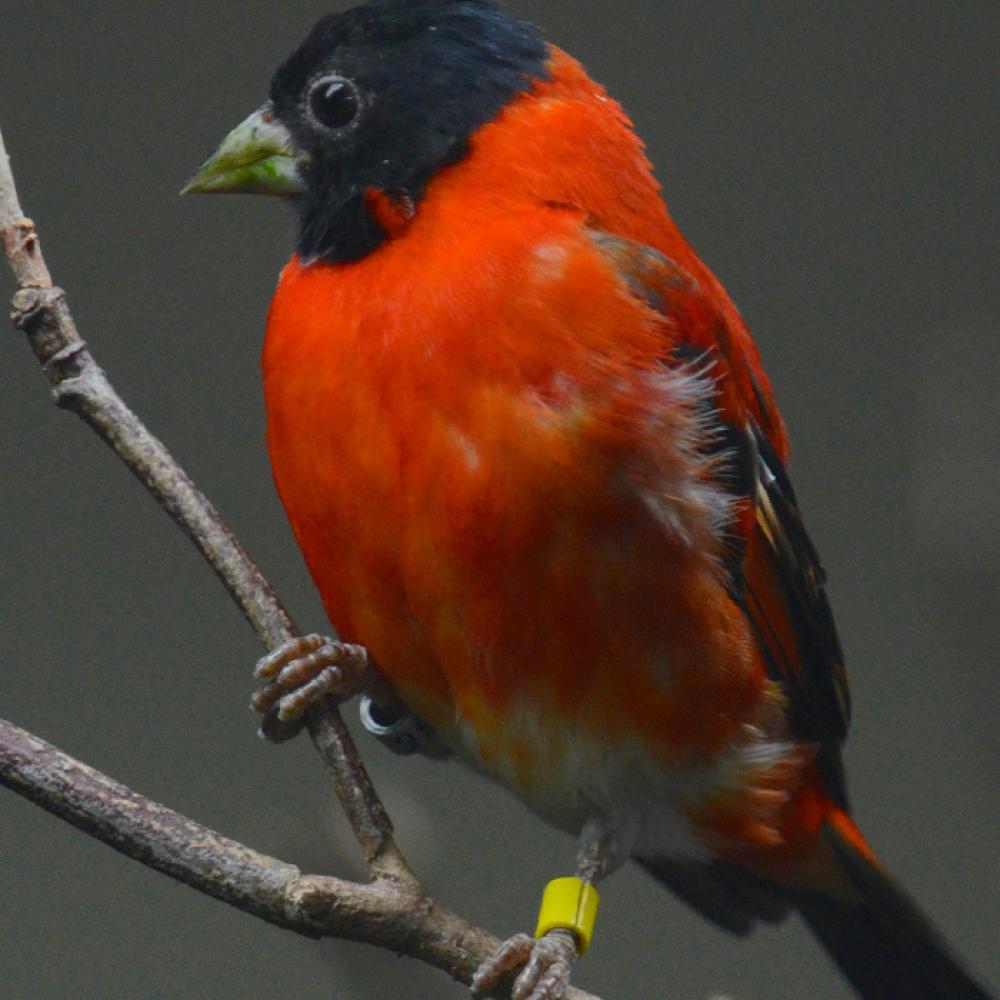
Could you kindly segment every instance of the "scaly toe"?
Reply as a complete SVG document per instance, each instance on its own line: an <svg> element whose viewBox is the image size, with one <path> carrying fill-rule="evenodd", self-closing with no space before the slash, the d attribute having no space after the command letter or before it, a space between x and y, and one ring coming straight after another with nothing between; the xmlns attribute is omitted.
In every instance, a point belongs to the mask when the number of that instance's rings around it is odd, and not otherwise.
<svg viewBox="0 0 1000 1000"><path fill-rule="evenodd" d="M332 644L332 639L316 634L312 634L307 636L297 637L282 643L257 661L254 673L257 678L262 680L271 678L278 674L283 667L292 661L303 657L328 644Z"/></svg>
<svg viewBox="0 0 1000 1000"><path fill-rule="evenodd" d="M371 668L367 652L361 647L314 634L285 642L257 662L255 676L266 683L252 697L251 708L263 716L260 729L261 735L275 742L281 742L296 734L301 726L300 720L311 706L329 695L343 701L360 692L364 687Z"/></svg>
<svg viewBox="0 0 1000 1000"><path fill-rule="evenodd" d="M338 667L327 667L310 680L280 699L277 712L279 720L286 722L302 716L310 706L324 697L338 692L344 685L343 671Z"/></svg>
<svg viewBox="0 0 1000 1000"><path fill-rule="evenodd" d="M530 960L516 981L512 993L512 1000L563 1000L569 984L573 963L577 956L574 938L570 933L560 930L551 932L541 939L535 940Z"/></svg>
<svg viewBox="0 0 1000 1000"><path fill-rule="evenodd" d="M569 984L571 969L564 963L558 962L551 965L541 978L528 984L520 991L516 986L512 994L513 1000L564 1000Z"/></svg>
<svg viewBox="0 0 1000 1000"><path fill-rule="evenodd" d="M263 713L271 709L275 704L284 703L287 698L304 691L308 688L316 691L316 697L332 692L332 687L320 692L312 686L317 679L326 676L330 681L329 671L340 669L331 665L339 662L342 656L337 644L327 643L315 651L292 661L282 668L278 674L254 694L251 705L254 710Z"/></svg>
<svg viewBox="0 0 1000 1000"><path fill-rule="evenodd" d="M494 989L505 975L525 965L531 957L536 940L524 932L505 940L496 951L479 966L473 978L471 989L474 997L485 995Z"/></svg>
<svg viewBox="0 0 1000 1000"><path fill-rule="evenodd" d="M563 1000L568 987L573 964L577 956L575 940L571 933L555 929L539 940L525 934L518 934L504 942L496 952L480 966L474 977L472 985L473 996L480 996L493 990L508 973L522 968L512 990L512 1000Z"/></svg>

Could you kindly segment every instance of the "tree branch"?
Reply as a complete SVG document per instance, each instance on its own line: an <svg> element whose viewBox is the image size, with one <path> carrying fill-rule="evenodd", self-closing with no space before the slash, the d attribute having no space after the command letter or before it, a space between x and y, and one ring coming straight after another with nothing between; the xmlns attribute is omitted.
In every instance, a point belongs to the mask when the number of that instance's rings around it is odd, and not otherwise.
<svg viewBox="0 0 1000 1000"><path fill-rule="evenodd" d="M306 719L310 735L329 772L369 866L373 883L362 885L328 877L302 875L298 869L225 838L141 796L11 724L0 720L0 783L134 859L255 916L301 934L363 941L423 960L465 983L499 944L490 934L467 923L424 893L394 841L392 825L334 704L313 707ZM79 336L62 289L53 285L33 222L24 217L0 131L0 240L20 288L13 298L13 324L26 335L53 388L55 403L82 418L117 454L198 547L268 649L296 636L295 626L265 578L213 507L166 450L121 399ZM567 1000L597 1000L589 994L571 988Z"/></svg>
<svg viewBox="0 0 1000 1000"><path fill-rule="evenodd" d="M51 384L56 405L76 413L110 446L193 542L215 571L268 650L297 635L294 624L256 564L224 523L215 508L195 486L160 441L155 438L118 395L78 333L62 289L53 285L33 222L22 214L5 145L0 131L0 238L20 288L13 298L13 324L25 334ZM362 763L352 739L334 705L328 702L311 710L306 721L314 743L334 781L337 792L373 874L385 874L409 880L413 878L393 839L392 825Z"/></svg>
<svg viewBox="0 0 1000 1000"><path fill-rule="evenodd" d="M390 878L363 885L331 877L303 875L297 867L254 851L145 798L10 723L0 719L0 783L126 855L181 882L280 927L314 938L333 937L369 943L427 962L467 984L478 966L500 943L432 899ZM580 990L571 990L567 1000L597 1000Z"/></svg>

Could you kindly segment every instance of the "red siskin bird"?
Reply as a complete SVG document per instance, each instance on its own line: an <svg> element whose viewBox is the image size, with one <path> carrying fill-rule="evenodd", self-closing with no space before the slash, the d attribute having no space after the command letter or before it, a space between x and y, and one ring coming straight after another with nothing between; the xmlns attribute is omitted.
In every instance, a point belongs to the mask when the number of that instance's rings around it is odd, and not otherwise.
<svg viewBox="0 0 1000 1000"><path fill-rule="evenodd" d="M269 102L232 133L187 189L286 195L300 214L297 251L285 268L270 312L263 358L269 446L277 488L331 620L345 641L366 645L409 712L410 737L488 771L544 819L581 837L576 877L557 881L546 895L538 937L513 937L475 977L480 992L523 965L514 996L542 1000L562 997L573 962L590 941L598 880L631 857L722 927L740 933L797 908L862 996L870 998L984 998L877 860L849 816L840 749L848 725L848 692L822 574L787 475L788 441L756 348L730 298L671 221L642 146L623 111L575 60L488 0L375 0L321 21L274 76ZM259 669L270 680L257 707L286 719L337 686L342 647L307 640L276 651Z"/></svg>

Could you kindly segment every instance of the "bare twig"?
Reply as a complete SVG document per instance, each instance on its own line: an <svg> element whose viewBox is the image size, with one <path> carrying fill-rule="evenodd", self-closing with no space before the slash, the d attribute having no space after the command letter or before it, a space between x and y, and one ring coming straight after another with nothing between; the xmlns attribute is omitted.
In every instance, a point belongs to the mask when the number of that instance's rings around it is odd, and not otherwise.
<svg viewBox="0 0 1000 1000"><path fill-rule="evenodd" d="M333 937L370 943L423 961L467 983L480 963L499 945L496 939L423 894L384 878L366 885L329 877L304 875L295 866L258 853L145 798L6 721L0 720L0 782L116 850L192 887L280 927L314 938ZM581 991L572 990L568 1000L597 1000Z"/></svg>
<svg viewBox="0 0 1000 1000"><path fill-rule="evenodd" d="M221 580L268 650L297 635L294 625L261 571L223 522L215 508L195 486L165 448L123 402L79 336L62 289L53 286L33 222L22 214L9 161L0 131L0 238L20 288L13 298L13 323L24 332L52 385L56 405L75 412L110 446L195 544ZM311 710L307 722L314 743L334 779L336 790L374 875L413 880L408 867L393 838L392 825L334 704L328 703Z"/></svg>
<svg viewBox="0 0 1000 1000"><path fill-rule="evenodd" d="M362 941L418 958L469 984L478 965L499 945L495 938L458 917L425 894L395 844L390 821L334 704L314 706L306 720L311 737L329 772L369 866L374 882L362 885L328 877L303 876L298 869L229 840L141 796L11 724L0 720L0 782L117 850L196 889L279 926L313 937L327 936ZM33 223L22 212L0 131L0 241L20 288L13 298L13 322L26 336L53 387L55 404L78 414L118 455L199 548L268 649L296 636L295 626L261 572L201 492L119 396L79 336L62 290L53 285ZM597 1000L580 990L570 990L569 1000Z"/></svg>

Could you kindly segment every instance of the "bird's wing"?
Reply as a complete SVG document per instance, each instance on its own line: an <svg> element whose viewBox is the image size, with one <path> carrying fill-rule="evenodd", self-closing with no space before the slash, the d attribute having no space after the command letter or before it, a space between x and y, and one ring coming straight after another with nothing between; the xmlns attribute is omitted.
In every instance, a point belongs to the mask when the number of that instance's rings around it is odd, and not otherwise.
<svg viewBox="0 0 1000 1000"><path fill-rule="evenodd" d="M677 264L655 250L622 238L592 231L591 238L634 295L666 320L665 364L688 367L711 380L713 391L702 416L710 431L704 438L719 484L737 499L726 552L727 584L749 619L771 676L782 685L788 697L790 727L795 738L817 746L817 763L831 798L846 809L846 793L839 751L849 722L849 694L840 645L824 586L825 576L816 551L807 534L786 468L787 445L784 430L756 349L741 322L724 312L712 290L706 290Z"/></svg>

